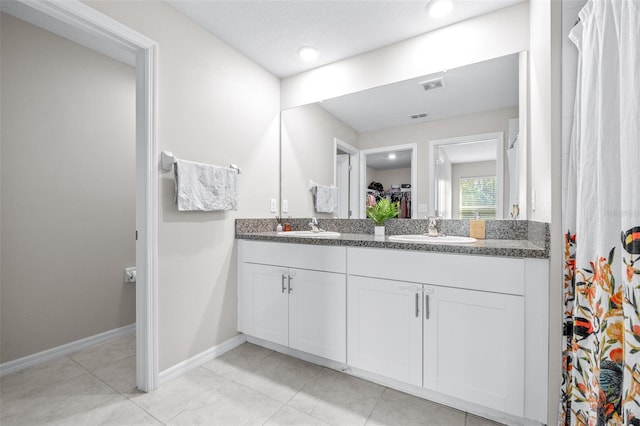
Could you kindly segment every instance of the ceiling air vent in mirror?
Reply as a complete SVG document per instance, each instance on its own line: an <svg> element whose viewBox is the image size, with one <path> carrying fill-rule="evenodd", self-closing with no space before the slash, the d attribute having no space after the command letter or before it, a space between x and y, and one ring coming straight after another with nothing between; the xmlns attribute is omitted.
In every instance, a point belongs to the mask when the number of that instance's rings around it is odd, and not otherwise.
<svg viewBox="0 0 640 426"><path fill-rule="evenodd" d="M425 111L424 113L419 113L411 114L408 116L412 119L415 119L424 118L428 115Z"/></svg>
<svg viewBox="0 0 640 426"><path fill-rule="evenodd" d="M441 88L443 88L445 85L443 77L439 77L437 78L428 80L418 83L425 91L430 90Z"/></svg>

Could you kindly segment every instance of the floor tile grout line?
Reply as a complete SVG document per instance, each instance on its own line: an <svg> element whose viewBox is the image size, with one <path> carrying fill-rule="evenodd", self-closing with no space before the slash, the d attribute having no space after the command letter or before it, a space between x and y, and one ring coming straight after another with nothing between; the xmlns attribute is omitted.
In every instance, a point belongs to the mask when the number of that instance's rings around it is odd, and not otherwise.
<svg viewBox="0 0 640 426"><path fill-rule="evenodd" d="M130 393L132 394L123 394L126 400L127 400L146 413L152 417L161 424L166 426L167 424L166 422L161 420L149 411L137 403L136 404L136 400L131 397L136 394Z"/></svg>
<svg viewBox="0 0 640 426"><path fill-rule="evenodd" d="M103 380L95 375L92 371L81 365L80 363L68 356L71 360L77 364L83 369L92 377L115 392L114 397L81 413L88 413L88 412L98 408L111 402L118 397L122 397L124 400L129 401L129 400L125 395Z"/></svg>
<svg viewBox="0 0 640 426"><path fill-rule="evenodd" d="M169 424L169 422L184 412L196 406L200 401L204 401L208 393L209 394L213 394L218 393L220 389L216 389L216 390L199 395L194 399L186 403L186 406L175 414L167 419L163 424ZM202 367L199 365L194 371ZM210 371L205 369L203 370Z"/></svg>
<svg viewBox="0 0 640 426"><path fill-rule="evenodd" d="M244 384L235 380L227 379L236 384L250 390L268 398L272 400L282 404L285 405L291 398L286 402L284 402L275 398L261 391L250 386ZM295 392L297 394L302 388Z"/></svg>
<svg viewBox="0 0 640 426"><path fill-rule="evenodd" d="M335 426L333 425L324 419L320 418L313 414L313 412L309 413L307 413L301 410L286 403L285 406L288 408L295 410L321 422L332 426Z"/></svg>
<svg viewBox="0 0 640 426"><path fill-rule="evenodd" d="M82 350L78 351L65 355L77 364L88 371L90 371L88 367L86 367L80 362L73 358L75 356L82 353L86 353L97 348L111 344L121 339L127 338L131 335L127 335L105 342L101 343L97 345L86 348ZM136 356L135 349L133 354L129 354L123 358L118 359L106 365L103 365L95 369L106 368L131 357ZM134 346L135 344L135 338L134 340Z"/></svg>
<svg viewBox="0 0 640 426"><path fill-rule="evenodd" d="M263 426L267 424L271 419L285 407L286 403L282 403L280 407L264 422L262 424Z"/></svg>
<svg viewBox="0 0 640 426"><path fill-rule="evenodd" d="M93 372L89 370L87 370L88 374L112 390L118 395L120 396L124 396L124 393L116 389L111 385L99 377Z"/></svg>
<svg viewBox="0 0 640 426"><path fill-rule="evenodd" d="M383 388L382 392L378 396L376 402L372 408L366 419L364 423L364 425L367 425L376 408L380 402L382 397L384 394L389 388L385 386L382 386Z"/></svg>
<svg viewBox="0 0 640 426"><path fill-rule="evenodd" d="M320 401L327 399L338 378L352 378L370 383L374 383L365 379L342 372L328 367L315 364L278 351L268 350L266 355L252 359L249 355L246 360L255 367L249 369L241 368L235 368L234 376L239 372L254 373L260 369L263 364L269 357L280 356L288 360L298 360L302 362L319 368L304 372L303 368L300 374L296 374L303 384L285 401L281 401L262 391L209 369L201 365L203 371L216 375L223 379L226 383L219 387L207 386L206 394L217 393L223 393L224 386L232 383L277 403L277 409L263 424L267 423L285 408L291 409L324 423L332 424L313 414L313 411ZM206 401L204 395L187 402L183 409L173 416L165 421L161 420L135 401L135 387L130 390L121 392L106 381L96 375L95 371L110 367L125 360L135 357L135 353L108 364L94 369L87 368L73 357L79 352L71 353L59 358L67 358L70 367L74 365L81 368L72 370L79 375L68 378L66 374L62 380L53 380L32 390L25 395L41 392L58 385L83 376L90 377L105 386L113 392L112 397L89 408L84 408L77 414L83 414L112 403L119 397L123 400L131 403L155 421L165 426L171 421L186 411L192 409L201 401ZM331 375L329 385L315 397L312 413L297 408L291 404L292 400L309 386L315 383L324 372ZM382 388L364 422L365 425L370 423L374 413L380 406L386 392L394 390L386 386L378 385ZM472 417L483 418L461 410L455 410L464 414L463 421L464 426L468 425ZM451 408L445 405L426 400L442 407ZM306 378L308 371L313 373L310 377ZM111 396L110 392L103 396ZM339 376L334 373L342 374L345 376ZM496 425L500 423L490 423Z"/></svg>
<svg viewBox="0 0 640 426"><path fill-rule="evenodd" d="M147 410L135 402L129 395L133 395L131 391L127 392L121 392L116 389L97 376L90 370L81 364L70 356L66 356L78 365L83 369L90 375L108 387L115 391L117 395L123 397L125 401L127 401L131 403L145 413L161 424L161 425L166 426L166 423L161 420L155 416ZM99 407L109 402L113 401L115 397L101 404L88 411L90 411ZM134 387L134 390L137 390L137 387ZM115 363L122 361L123 360L117 361ZM109 366L107 366L100 368L105 368ZM114 365L114 363L109 365ZM131 356L135 357L136 355Z"/></svg>
<svg viewBox="0 0 640 426"><path fill-rule="evenodd" d="M76 376L70 377L65 377L53 382L48 382L40 387L36 387L23 394L20 395L20 398L22 398L32 394L37 393L56 385L76 378L80 376L80 373ZM48 361L51 362L61 360L66 358L86 372L87 372L86 368L80 365L74 360L71 359L69 355L63 355L55 359ZM18 371L5 376L2 378L15 374L19 374L32 368L36 368L47 363L43 363L29 368L27 369ZM0 400L5 399L8 396L2 397L2 393L6 393L9 391L6 391L7 385L3 386L0 386L1 389L6 389L2 392L0 392Z"/></svg>

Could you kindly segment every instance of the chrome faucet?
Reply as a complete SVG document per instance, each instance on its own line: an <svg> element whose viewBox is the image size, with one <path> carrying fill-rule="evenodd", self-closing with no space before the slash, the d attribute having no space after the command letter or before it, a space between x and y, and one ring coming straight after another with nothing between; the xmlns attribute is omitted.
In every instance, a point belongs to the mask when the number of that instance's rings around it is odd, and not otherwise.
<svg viewBox="0 0 640 426"><path fill-rule="evenodd" d="M312 217L310 222L309 225L311 227L311 231L315 233L320 232L322 231L319 226L319 225L318 221L316 217Z"/></svg>
<svg viewBox="0 0 640 426"><path fill-rule="evenodd" d="M429 217L428 220L428 236L435 237L439 235L437 227L437 221L436 217Z"/></svg>

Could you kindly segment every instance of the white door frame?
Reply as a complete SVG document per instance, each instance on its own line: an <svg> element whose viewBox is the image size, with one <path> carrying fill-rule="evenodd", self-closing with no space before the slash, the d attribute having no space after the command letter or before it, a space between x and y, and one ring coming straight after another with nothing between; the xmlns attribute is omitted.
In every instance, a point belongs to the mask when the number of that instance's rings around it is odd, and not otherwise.
<svg viewBox="0 0 640 426"><path fill-rule="evenodd" d="M335 174L334 185L337 189L338 194L337 207L334 213L334 218L349 218L350 214L349 210L351 210L350 201L350 190L349 186L350 182L350 163L350 154L336 154L335 159Z"/></svg>
<svg viewBox="0 0 640 426"><path fill-rule="evenodd" d="M334 185L337 185L337 148L349 154L350 158L350 190L349 209L352 215L348 218L360 218L359 213L360 209L359 198L359 149L336 137L334 139Z"/></svg>
<svg viewBox="0 0 640 426"><path fill-rule="evenodd" d="M136 264L137 272L136 295L136 382L139 389L146 392L156 389L158 384L157 309L157 182L158 171L157 148L157 44L152 40L77 0L38 0L2 0L1 10L9 14L136 68ZM107 151L100 155L110 155Z"/></svg>
<svg viewBox="0 0 640 426"><path fill-rule="evenodd" d="M405 144L368 149L360 151L360 182L358 195L359 195L360 210L361 218L366 218L366 203L365 196L367 187L366 176L366 170L367 164L366 159L368 154L388 153L391 152L411 150L411 219L418 219L417 205L418 206L417 198L418 190L417 192L418 180L417 176L418 170L417 155L418 146L416 142L410 144Z"/></svg>
<svg viewBox="0 0 640 426"><path fill-rule="evenodd" d="M436 152L437 147L447 145L472 143L476 141L491 140L496 139L496 178L497 182L496 187L497 194L496 219L502 219L504 214L503 210L504 188L503 182L504 176L504 133L501 131L488 133L457 137L434 140L429 140L429 185L431 189L428 191L429 195L429 216L435 216L436 198L436 191L432 189L435 182Z"/></svg>

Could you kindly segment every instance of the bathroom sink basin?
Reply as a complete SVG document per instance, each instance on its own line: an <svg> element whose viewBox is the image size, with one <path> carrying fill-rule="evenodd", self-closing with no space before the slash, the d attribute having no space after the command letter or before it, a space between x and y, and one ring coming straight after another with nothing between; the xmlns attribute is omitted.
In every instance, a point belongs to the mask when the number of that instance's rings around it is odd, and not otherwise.
<svg viewBox="0 0 640 426"><path fill-rule="evenodd" d="M458 236L438 236L434 237L426 235L394 235L389 237L389 241L397 241L418 243L437 244L470 244L478 241L474 238L470 237Z"/></svg>
<svg viewBox="0 0 640 426"><path fill-rule="evenodd" d="M337 232L327 231L316 232L310 231L289 231L287 232L278 232L277 235L280 236L293 237L316 238L338 238L341 234Z"/></svg>

